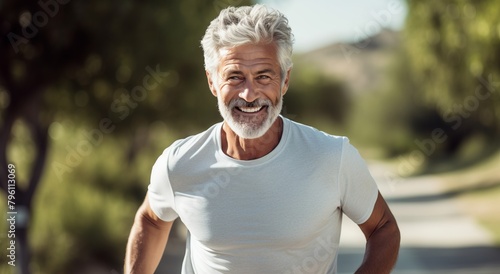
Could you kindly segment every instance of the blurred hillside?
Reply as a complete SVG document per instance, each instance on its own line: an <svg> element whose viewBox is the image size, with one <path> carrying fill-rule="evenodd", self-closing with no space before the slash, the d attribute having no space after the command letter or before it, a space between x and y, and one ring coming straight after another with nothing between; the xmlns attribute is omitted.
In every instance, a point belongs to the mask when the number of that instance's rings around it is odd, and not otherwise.
<svg viewBox="0 0 500 274"><path fill-rule="evenodd" d="M338 43L306 53L300 55L295 58L298 66L307 64L316 68L327 76L336 78L344 82L349 91L354 94L363 94L374 90L383 85L388 81L390 76L387 71L395 55L400 43L400 34L395 31L384 29L381 32L364 40L353 43Z"/></svg>
<svg viewBox="0 0 500 274"><path fill-rule="evenodd" d="M380 139L380 126L389 125L392 131L404 135L404 131L397 127L390 117L386 117L384 111L388 108L378 103L381 95L387 94L393 79L392 73L396 58L401 50L401 33L392 30L384 29L382 31L363 40L351 43L338 43L296 56L294 69L299 71L299 77L304 77L304 71L311 70L329 80L337 82L343 89L342 96L334 97L333 101L339 100L338 106L343 110L343 124L331 127L325 124L319 125L336 134L346 134L358 147L362 148L364 155L370 157L378 157L386 154L385 145ZM374 96L379 98L373 101ZM331 108L336 107L332 103ZM309 122L314 124L314 120Z"/></svg>
<svg viewBox="0 0 500 274"><path fill-rule="evenodd" d="M410 12L404 30L399 33L385 29L373 36L353 43L339 43L296 56L296 68L304 67L337 82L344 87L344 97L338 97L341 107L345 109L343 125L331 131L346 134L371 157L395 157L407 154L413 154L412 172L434 171L441 161L452 162L457 167L473 163L497 151L500 136L499 87L499 50L500 24L491 12L500 8L494 1L424 3L409 1Z"/></svg>

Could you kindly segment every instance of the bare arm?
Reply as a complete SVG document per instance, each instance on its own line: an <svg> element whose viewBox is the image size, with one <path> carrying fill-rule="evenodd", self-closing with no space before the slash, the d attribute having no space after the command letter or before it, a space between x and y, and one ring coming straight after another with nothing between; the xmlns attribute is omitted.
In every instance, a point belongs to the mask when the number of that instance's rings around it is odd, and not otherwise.
<svg viewBox="0 0 500 274"><path fill-rule="evenodd" d="M125 260L124 273L127 274L153 274L159 263L165 248L173 222L165 222L158 218L151 208L148 201L148 197L146 195L146 199L137 212L133 226L128 240Z"/></svg>
<svg viewBox="0 0 500 274"><path fill-rule="evenodd" d="M398 226L394 217L382 196L381 196L379 192L377 200L370 218L364 223L359 225L367 240L365 255L362 264L356 273L390 273L396 262L399 250L400 242L400 234Z"/></svg>

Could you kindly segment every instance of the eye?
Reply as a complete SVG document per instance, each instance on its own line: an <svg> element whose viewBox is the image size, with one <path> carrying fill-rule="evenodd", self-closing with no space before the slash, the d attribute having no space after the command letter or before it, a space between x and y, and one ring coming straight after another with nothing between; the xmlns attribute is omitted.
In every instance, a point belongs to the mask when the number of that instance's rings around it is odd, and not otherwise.
<svg viewBox="0 0 500 274"><path fill-rule="evenodd" d="M256 78L257 81L261 84L269 84L271 82L272 78L272 77L268 75L262 74L263 75L258 75Z"/></svg>
<svg viewBox="0 0 500 274"><path fill-rule="evenodd" d="M238 75L235 75L227 77L226 81L231 85L237 85L243 82L244 81L244 77Z"/></svg>

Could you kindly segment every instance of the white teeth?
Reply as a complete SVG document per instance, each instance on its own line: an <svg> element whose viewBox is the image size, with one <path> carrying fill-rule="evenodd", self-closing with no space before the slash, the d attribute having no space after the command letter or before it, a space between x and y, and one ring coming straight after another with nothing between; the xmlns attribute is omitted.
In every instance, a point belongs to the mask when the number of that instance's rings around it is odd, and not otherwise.
<svg viewBox="0 0 500 274"><path fill-rule="evenodd" d="M243 112L248 113L252 113L257 112L263 107L239 107L239 109Z"/></svg>

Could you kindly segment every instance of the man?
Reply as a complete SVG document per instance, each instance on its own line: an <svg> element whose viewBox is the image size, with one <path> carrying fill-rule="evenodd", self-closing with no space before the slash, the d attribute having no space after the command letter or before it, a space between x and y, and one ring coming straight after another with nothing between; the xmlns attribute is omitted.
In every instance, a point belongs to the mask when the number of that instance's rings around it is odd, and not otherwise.
<svg viewBox="0 0 500 274"><path fill-rule="evenodd" d="M127 247L125 273L153 273L162 255L174 220L179 217L189 230L182 273L335 273L342 214L346 215L359 225L367 240L365 256L358 273L389 273L397 258L400 237L397 224L359 154L349 143L347 138L328 135L315 129L289 120L279 115L290 78L293 37L286 18L280 13L259 4L251 7L227 8L210 24L202 41L208 85L218 102L219 110L224 120L201 133L175 142L163 152L153 167L147 195L136 216Z"/></svg>

